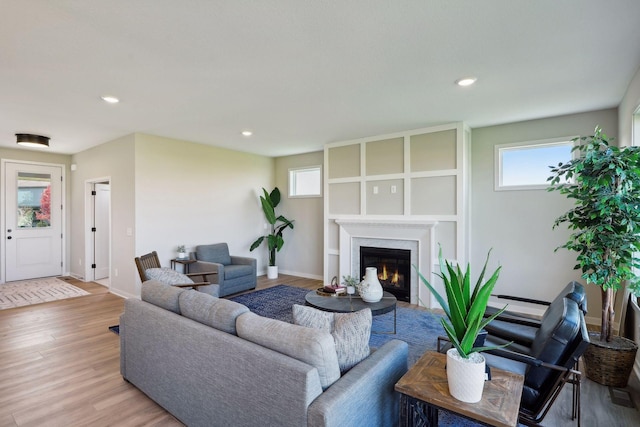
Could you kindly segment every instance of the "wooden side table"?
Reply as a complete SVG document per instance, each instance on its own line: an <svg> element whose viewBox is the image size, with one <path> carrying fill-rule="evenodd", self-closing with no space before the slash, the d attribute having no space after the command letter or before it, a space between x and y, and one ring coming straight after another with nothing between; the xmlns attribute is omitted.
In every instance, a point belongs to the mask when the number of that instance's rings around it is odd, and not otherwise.
<svg viewBox="0 0 640 427"><path fill-rule="evenodd" d="M175 258L170 261L171 265L171 268L175 270L176 268L176 264L182 264L183 266L183 271L184 275L189 273L189 265L196 262L197 261L192 259L186 258L183 259L179 258Z"/></svg>
<svg viewBox="0 0 640 427"><path fill-rule="evenodd" d="M460 401L452 397L449 392L445 367L446 363L446 355L435 352L426 352L418 361L399 381L395 386L395 390L401 393L401 426L438 426L438 410L445 410L486 425L500 427L517 427L520 401L522 392L524 376L495 368L491 369L491 380L485 382L482 398L480 402L471 404Z"/></svg>

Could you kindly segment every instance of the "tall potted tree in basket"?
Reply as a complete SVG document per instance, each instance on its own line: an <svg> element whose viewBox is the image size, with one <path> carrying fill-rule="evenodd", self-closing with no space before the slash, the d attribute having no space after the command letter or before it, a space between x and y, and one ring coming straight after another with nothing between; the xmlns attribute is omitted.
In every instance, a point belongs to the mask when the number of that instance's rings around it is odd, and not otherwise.
<svg viewBox="0 0 640 427"><path fill-rule="evenodd" d="M442 258L442 248L439 253L440 274L435 274L442 279L446 293L446 299L441 296L425 277L418 271L419 278L434 296L445 312L446 318L442 318L441 322L453 347L447 351L447 377L450 394L455 398L464 402L475 403L481 400L485 378L485 359L479 352L499 347L485 347L478 341L478 335L487 324L503 312L504 308L488 318L483 317L492 291L498 279L501 267L497 268L486 282L483 282L489 258L489 251L483 269L472 289L471 284L470 265L463 272L459 265L454 266Z"/></svg>
<svg viewBox="0 0 640 427"><path fill-rule="evenodd" d="M636 254L640 247L640 147L618 147L610 145L612 138L608 138L598 126L593 135L574 138L574 150L580 154L572 160L551 168L549 191L558 191L576 202L574 207L556 219L554 228L566 223L572 232L567 242L560 247L577 252L577 263L574 268L580 270L583 279L600 287L602 298L601 332L590 334L591 344L585 353L586 374L591 379L603 384L618 387L626 386L638 346L632 341L615 335L613 330L614 318L615 293L626 283L636 295L640 294L640 285L632 269L640 267Z"/></svg>
<svg viewBox="0 0 640 427"><path fill-rule="evenodd" d="M268 274L268 278L273 279L278 277L278 272L276 262L276 253L284 246L283 231L287 228L294 229L293 221L288 219L281 215L276 216L275 209L279 204L281 199L281 195L279 190L276 186L270 194L263 188L263 196L260 197L262 208L266 219L270 225L270 233L255 240L250 247L251 252L261 245L263 241L267 242L269 257Z"/></svg>

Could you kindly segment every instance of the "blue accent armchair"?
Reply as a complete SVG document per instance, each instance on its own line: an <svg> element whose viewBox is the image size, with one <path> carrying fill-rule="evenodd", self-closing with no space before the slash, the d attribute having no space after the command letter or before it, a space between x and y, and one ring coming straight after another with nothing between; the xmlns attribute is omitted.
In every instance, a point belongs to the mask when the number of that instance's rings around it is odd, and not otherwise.
<svg viewBox="0 0 640 427"><path fill-rule="evenodd" d="M257 282L257 262L255 258L235 256L230 255L227 243L212 244L196 246L195 251L190 254L191 258L198 261L190 265L190 273L209 272L213 273L206 276L206 280L212 284L217 283L219 286L217 296L222 297L251 289L255 289ZM200 291L207 292L207 287L202 287Z"/></svg>

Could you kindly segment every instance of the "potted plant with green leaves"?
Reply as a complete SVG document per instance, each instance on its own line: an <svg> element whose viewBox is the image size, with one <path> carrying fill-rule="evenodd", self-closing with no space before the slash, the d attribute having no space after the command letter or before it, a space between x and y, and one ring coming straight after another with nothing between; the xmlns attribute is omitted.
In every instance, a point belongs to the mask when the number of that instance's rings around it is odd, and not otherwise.
<svg viewBox="0 0 640 427"><path fill-rule="evenodd" d="M268 273L268 279L274 279L278 277L278 271L276 263L276 252L280 251L284 244L283 233L286 228L294 228L293 221L288 219L281 215L276 216L275 208L279 205L281 199L281 195L277 186L270 193L262 187L263 195L260 196L261 204L265 217L270 226L270 233L260 237L255 240L250 247L251 252L261 245L263 241L267 242L269 256Z"/></svg>
<svg viewBox="0 0 640 427"><path fill-rule="evenodd" d="M450 392L453 397L464 402L473 403L481 401L485 378L485 359L479 352L499 347L484 347L482 343L477 343L478 335L487 324L503 312L506 307L489 317L484 319L484 314L490 297L498 278L501 267L497 268L487 281L483 283L489 258L489 253L480 274L472 289L470 267L468 263L464 272L458 264L454 266L448 261L443 260L441 247L439 253L440 274L435 274L442 279L446 294L446 300L414 266L422 282L430 291L445 312L446 317L440 320L453 347L447 351L447 376Z"/></svg>
<svg viewBox="0 0 640 427"><path fill-rule="evenodd" d="M182 259L187 258L186 248L185 245L178 245L177 248L177 257L178 259Z"/></svg>
<svg viewBox="0 0 640 427"><path fill-rule="evenodd" d="M597 126L593 135L574 138L574 150L580 155L567 162L551 167L549 191L558 191L576 202L574 207L556 219L553 228L565 223L572 232L565 244L556 249L564 248L577 252L577 263L574 268L581 270L582 279L601 287L602 300L601 333L590 333L591 344L585 353L586 374L591 379L603 384L618 387L625 387L634 362L637 346L633 341L615 335L613 329L615 317L614 305L616 292L626 284L635 295L640 295L639 281L633 270L640 267L637 254L640 247L640 147L617 147L609 144L614 138L609 138Z"/></svg>

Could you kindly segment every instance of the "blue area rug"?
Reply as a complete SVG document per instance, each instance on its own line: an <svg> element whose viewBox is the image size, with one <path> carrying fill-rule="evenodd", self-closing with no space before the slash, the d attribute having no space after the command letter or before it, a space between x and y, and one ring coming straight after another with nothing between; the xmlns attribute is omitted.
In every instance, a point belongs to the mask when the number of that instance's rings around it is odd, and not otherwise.
<svg viewBox="0 0 640 427"><path fill-rule="evenodd" d="M397 321L396 334L387 334L371 333L370 347L379 347L388 341L395 339L403 340L409 344L409 366L413 365L427 350L436 350L438 336L446 334L440 322L441 315L422 310L397 307ZM310 290L284 285L277 286L234 297L229 299L247 306L253 312L262 316L293 323L291 307L295 304L305 305L305 296ZM372 331L393 331L393 311L385 314L373 317Z"/></svg>

